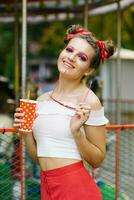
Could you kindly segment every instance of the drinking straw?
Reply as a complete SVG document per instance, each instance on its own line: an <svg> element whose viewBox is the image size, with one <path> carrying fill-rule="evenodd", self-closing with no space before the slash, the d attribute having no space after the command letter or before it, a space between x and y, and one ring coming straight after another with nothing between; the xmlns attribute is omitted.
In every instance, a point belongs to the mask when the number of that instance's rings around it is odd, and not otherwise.
<svg viewBox="0 0 134 200"><path fill-rule="evenodd" d="M30 97L30 90L28 90L27 93L27 98L29 101Z"/></svg>

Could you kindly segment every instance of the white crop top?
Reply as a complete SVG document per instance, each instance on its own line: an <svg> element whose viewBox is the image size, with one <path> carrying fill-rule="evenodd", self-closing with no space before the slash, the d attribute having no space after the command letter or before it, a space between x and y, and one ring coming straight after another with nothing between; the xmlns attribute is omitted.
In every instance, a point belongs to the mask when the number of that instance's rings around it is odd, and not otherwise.
<svg viewBox="0 0 134 200"><path fill-rule="evenodd" d="M75 110L67 109L69 108L64 107L56 102L52 101L38 101L37 104L37 117L34 122L33 127L33 132L37 145L37 156L40 157L52 157L63 158L82 159L77 148L75 141L71 132L70 125L70 121L72 117L75 113ZM104 116L104 109L102 106L102 109L98 111L91 111L88 120L84 124L96 126L103 125L108 123L108 119ZM75 104L71 103L66 103L66 105L76 107Z"/></svg>

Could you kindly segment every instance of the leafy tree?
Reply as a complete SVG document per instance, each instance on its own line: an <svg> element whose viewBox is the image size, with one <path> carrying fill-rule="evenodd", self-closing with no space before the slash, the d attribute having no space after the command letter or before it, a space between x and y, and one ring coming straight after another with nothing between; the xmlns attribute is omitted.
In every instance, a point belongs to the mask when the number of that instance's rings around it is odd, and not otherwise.
<svg viewBox="0 0 134 200"><path fill-rule="evenodd" d="M63 24L63 23L56 21L58 22L55 22L51 24L46 28L43 30L42 35L39 42L40 42L42 49L41 53L42 55L50 57L57 56L57 54L59 51L59 49L63 47L63 41L65 28Z"/></svg>
<svg viewBox="0 0 134 200"><path fill-rule="evenodd" d="M32 25L28 25L28 58L51 57L56 57L59 53L60 49L64 48L64 44L63 40L65 36L65 32L67 27L71 24L78 23L83 24L84 20L77 16L73 19L68 19L64 21L56 21L52 23L46 22L40 24ZM14 79L14 24L0 24L0 74L8 76L12 82ZM116 12L113 13L107 14L100 16L90 16L88 26L89 30L95 34L99 39L103 40L108 39L112 39L117 44L117 16ZM134 33L133 29L134 25L134 5L122 11L122 47L132 49L134 49L133 40L134 42ZM40 51L35 54L31 54L29 51L29 41L33 41L32 40L37 42L41 46ZM73 4L77 4L78 0L73 0Z"/></svg>
<svg viewBox="0 0 134 200"><path fill-rule="evenodd" d="M131 6L131 7L123 12L122 19L122 45L124 48L133 49L134 51L134 42L133 44L134 38L134 27L133 29L134 25L134 6Z"/></svg>

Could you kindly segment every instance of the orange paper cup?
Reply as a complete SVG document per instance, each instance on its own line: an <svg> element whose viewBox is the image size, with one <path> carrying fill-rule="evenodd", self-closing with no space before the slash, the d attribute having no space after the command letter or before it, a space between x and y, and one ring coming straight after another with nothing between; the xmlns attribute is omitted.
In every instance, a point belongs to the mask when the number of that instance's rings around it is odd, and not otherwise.
<svg viewBox="0 0 134 200"><path fill-rule="evenodd" d="M26 121L20 126L19 130L23 132L32 132L33 121L34 121L36 115L35 111L36 107L36 104L37 102L33 100L21 99L20 100L20 108L22 109L22 113L24 113L24 117L22 118Z"/></svg>

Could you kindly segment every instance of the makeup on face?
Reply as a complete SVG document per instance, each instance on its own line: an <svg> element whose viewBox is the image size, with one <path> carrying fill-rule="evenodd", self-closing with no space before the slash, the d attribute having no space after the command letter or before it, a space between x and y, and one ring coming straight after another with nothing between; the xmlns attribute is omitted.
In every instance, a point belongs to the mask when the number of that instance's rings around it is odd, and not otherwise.
<svg viewBox="0 0 134 200"><path fill-rule="evenodd" d="M90 62L91 59L94 54L94 51L87 41L81 38L75 38L69 41L69 42L63 50L60 55L59 58L58 66L62 73L71 72L70 74L72 73L73 77L80 76L83 74L85 74L85 72L89 70Z"/></svg>
<svg viewBox="0 0 134 200"><path fill-rule="evenodd" d="M66 47L65 50L70 53L73 53L74 51L78 51L77 53L78 57L82 60L80 61L86 62L90 59L89 58L84 52L80 52L74 48L74 47L69 45L69 46Z"/></svg>

